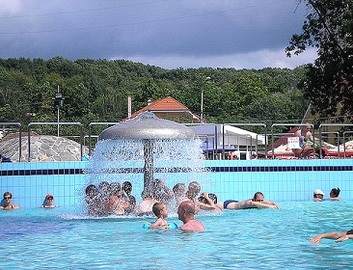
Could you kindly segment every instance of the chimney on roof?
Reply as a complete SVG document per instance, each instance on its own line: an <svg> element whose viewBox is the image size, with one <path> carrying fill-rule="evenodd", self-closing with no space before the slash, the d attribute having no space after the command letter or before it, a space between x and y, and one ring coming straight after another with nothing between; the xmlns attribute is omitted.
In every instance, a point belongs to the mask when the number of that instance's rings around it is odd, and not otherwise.
<svg viewBox="0 0 353 270"><path fill-rule="evenodd" d="M147 105L149 105L153 102L151 101L153 100L149 99L148 98Z"/></svg>

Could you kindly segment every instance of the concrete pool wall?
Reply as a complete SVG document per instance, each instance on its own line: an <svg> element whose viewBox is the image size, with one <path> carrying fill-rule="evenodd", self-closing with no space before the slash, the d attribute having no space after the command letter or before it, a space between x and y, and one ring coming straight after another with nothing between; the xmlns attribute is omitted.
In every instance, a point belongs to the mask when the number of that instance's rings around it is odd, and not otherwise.
<svg viewBox="0 0 353 270"><path fill-rule="evenodd" d="M219 202L230 198L240 200L250 198L257 191L262 191L267 199L279 202L284 201L304 201L312 199L312 192L318 188L323 190L327 199L331 189L338 186L341 190L341 197L345 200L353 200L353 159L316 159L314 160L205 160L204 165L211 170L207 183L204 187L203 191L217 194ZM83 201L83 192L88 180L84 172L88 162L83 160L75 162L40 162L0 163L0 188L1 196L6 190L13 193L13 202L24 208L39 207L47 193L53 194L55 198L55 204L61 206L70 206L81 205ZM143 188L143 174L139 174L133 184L133 194L140 202L140 195ZM176 181L171 177L165 180L167 185L172 188ZM117 175L117 179L124 179L124 174ZM185 173L186 184L190 181Z"/></svg>

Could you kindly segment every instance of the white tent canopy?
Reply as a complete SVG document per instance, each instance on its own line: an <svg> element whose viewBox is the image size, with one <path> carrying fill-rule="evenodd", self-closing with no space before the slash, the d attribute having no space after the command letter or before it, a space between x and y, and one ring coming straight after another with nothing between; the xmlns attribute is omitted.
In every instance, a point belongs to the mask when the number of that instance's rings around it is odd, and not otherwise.
<svg viewBox="0 0 353 270"><path fill-rule="evenodd" d="M223 147L226 149L238 149L240 146L245 147L261 145L265 145L265 136L243 129L233 126L229 125L217 124L202 124L198 125L189 125L188 127L192 128L203 143L203 149L206 150L223 149Z"/></svg>

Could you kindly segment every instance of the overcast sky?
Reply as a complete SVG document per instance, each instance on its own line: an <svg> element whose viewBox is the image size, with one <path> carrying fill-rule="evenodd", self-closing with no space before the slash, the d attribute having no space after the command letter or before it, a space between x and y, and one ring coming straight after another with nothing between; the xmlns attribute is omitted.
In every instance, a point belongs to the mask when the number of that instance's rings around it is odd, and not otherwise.
<svg viewBox="0 0 353 270"><path fill-rule="evenodd" d="M311 62L316 58L315 50L310 50L300 56L286 57L284 50L293 34L299 34L306 14L305 4L296 5L298 0L152 0L44 0L0 0L0 58L4 59L21 57L49 59L58 55L71 60L82 59L123 59L170 69L177 68L219 67L250 68L258 69L266 67L294 68L299 65Z"/></svg>

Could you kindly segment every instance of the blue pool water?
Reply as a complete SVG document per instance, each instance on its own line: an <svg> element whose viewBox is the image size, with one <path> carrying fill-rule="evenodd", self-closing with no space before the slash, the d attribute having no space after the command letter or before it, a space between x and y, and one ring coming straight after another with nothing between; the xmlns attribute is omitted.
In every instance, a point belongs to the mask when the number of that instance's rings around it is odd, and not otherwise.
<svg viewBox="0 0 353 270"><path fill-rule="evenodd" d="M255 210L226 211L219 215L202 215L197 218L205 224L206 233L189 234L174 230L167 231L147 230L142 228L144 222L154 220L145 218L90 218L81 214L81 209L62 207L54 209L22 209L14 211L0 211L0 229L1 269L44 269L48 268L67 269L339 269L350 269L353 259L353 240L337 243L331 240L325 240L319 245L311 244L307 239L318 233L329 231L353 229L352 218L353 201L332 202L326 201L321 203L307 202L282 202L280 210L267 209ZM167 219L181 225L175 213Z"/></svg>

